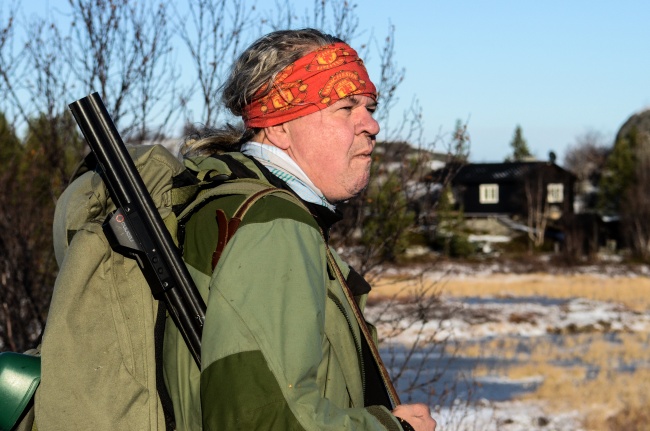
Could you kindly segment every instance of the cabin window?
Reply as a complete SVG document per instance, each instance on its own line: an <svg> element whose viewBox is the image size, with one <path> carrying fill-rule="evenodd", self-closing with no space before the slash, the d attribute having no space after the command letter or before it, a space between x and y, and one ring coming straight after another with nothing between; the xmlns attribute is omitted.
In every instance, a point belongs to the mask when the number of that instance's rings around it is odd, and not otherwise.
<svg viewBox="0 0 650 431"><path fill-rule="evenodd" d="M482 204L495 204L499 202L499 191L498 184L481 184L479 187L479 202Z"/></svg>
<svg viewBox="0 0 650 431"><path fill-rule="evenodd" d="M562 203L564 199L563 192L563 183L549 183L547 186L547 203Z"/></svg>

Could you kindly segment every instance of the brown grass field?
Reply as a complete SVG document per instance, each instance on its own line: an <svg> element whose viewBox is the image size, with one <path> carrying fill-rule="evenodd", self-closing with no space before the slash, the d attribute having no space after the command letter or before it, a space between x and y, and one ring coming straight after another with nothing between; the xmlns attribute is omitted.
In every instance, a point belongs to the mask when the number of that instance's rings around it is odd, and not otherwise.
<svg viewBox="0 0 650 431"><path fill-rule="evenodd" d="M450 276L437 280L427 280L431 283L436 283L432 290L454 297L475 296L481 297L494 296L500 297L517 296L544 296L552 298L568 298L579 297L603 301L622 303L634 310L643 312L650 309L650 278L642 277L608 277L582 274L570 275L555 275L540 273L531 274L496 274L458 277ZM407 295L422 287L422 280L405 277L393 277L382 279L376 282L373 294L382 296Z"/></svg>
<svg viewBox="0 0 650 431"><path fill-rule="evenodd" d="M535 392L525 395L524 399L540 402L547 407L549 413L575 410L582 413L584 430L650 430L650 369L647 364L650 357L650 333L618 333L613 342L601 333L571 335L559 345L546 340L533 343L533 348L525 354L517 350L518 340L514 338L496 339L484 343L460 346L460 354L469 357L494 357L518 361L515 366L485 368L479 365L474 371L475 377L490 375L516 380L537 379L542 381ZM409 279L402 277L384 278L376 282L373 294L379 296L408 295L423 289L428 281L430 291L453 297L480 296L514 297L521 296L541 296L555 298L572 298L579 297L602 301L620 303L639 312L648 312L650 308L650 279L645 277L605 277L593 275L555 275L536 273L532 274L497 274L463 277L450 276L442 280ZM630 365L630 371L619 372L625 365ZM564 360L564 365L557 364Z"/></svg>

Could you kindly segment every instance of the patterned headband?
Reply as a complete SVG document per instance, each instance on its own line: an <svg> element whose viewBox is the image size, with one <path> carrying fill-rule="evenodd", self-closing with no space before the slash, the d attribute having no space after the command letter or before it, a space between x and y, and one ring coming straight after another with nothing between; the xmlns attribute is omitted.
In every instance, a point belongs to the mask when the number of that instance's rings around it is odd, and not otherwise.
<svg viewBox="0 0 650 431"><path fill-rule="evenodd" d="M280 124L323 109L340 99L354 95L365 95L377 100L376 88L370 80L366 68L354 49L344 43L335 43L317 49L304 56L282 70L275 79L272 90L268 94L256 98L244 108L243 120L247 128L260 128ZM263 93L265 86L258 92Z"/></svg>

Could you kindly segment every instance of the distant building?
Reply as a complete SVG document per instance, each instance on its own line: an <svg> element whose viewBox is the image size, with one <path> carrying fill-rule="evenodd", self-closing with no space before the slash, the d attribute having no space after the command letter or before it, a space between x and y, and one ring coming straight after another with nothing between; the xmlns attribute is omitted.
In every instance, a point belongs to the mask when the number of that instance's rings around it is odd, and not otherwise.
<svg viewBox="0 0 650 431"><path fill-rule="evenodd" d="M576 179L572 173L551 162L530 161L532 162L475 163L462 165L451 179L454 198L468 216L504 215L509 216L526 216L532 207L540 208L545 206L551 219L558 220L564 216L573 214L574 186Z"/></svg>
<svg viewBox="0 0 650 431"><path fill-rule="evenodd" d="M447 182L451 184L451 200L458 209L462 209L464 217L471 226L484 228L489 226L479 220L491 219L495 222L485 232L495 231L498 224L513 231L523 231L557 239L563 238L565 222L574 218L574 185L576 181L575 175L552 162L532 161L519 162L487 163L470 163L463 165L448 165L443 169L431 173L428 177L429 181L440 184Z"/></svg>

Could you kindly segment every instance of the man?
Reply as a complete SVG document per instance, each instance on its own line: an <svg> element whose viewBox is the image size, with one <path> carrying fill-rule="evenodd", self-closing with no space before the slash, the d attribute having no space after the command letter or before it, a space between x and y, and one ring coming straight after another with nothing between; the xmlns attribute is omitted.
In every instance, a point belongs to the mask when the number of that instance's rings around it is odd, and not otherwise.
<svg viewBox="0 0 650 431"><path fill-rule="evenodd" d="M360 311L370 286L327 246L329 227L341 218L334 205L357 195L368 184L372 153L380 127L372 115L377 105L377 93L358 54L344 42L312 29L274 32L256 41L238 58L224 87L223 101L232 114L243 117L245 132L237 135L232 127L217 131L207 138L188 143L186 156L201 169L213 169L230 177L250 178L295 194L297 200L271 194L253 204L230 241L213 260L220 225L215 220L215 212L224 211L230 218L245 197L235 195L210 201L187 222L183 255L200 290L207 298L207 311L202 343L202 368L199 381L192 376L191 363L172 324L167 326L165 345L166 382L173 401L178 429L193 429L200 424L207 430L261 429L276 430L434 430L436 424L425 404L392 406L396 402L377 359ZM201 152L215 157L192 158Z"/></svg>

